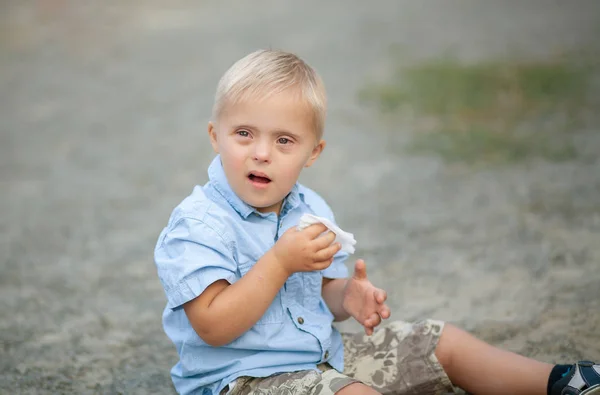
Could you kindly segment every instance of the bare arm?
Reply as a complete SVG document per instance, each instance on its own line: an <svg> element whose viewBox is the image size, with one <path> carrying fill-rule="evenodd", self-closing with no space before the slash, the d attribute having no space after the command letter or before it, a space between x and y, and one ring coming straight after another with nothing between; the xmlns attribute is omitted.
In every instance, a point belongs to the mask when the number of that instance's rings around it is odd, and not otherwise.
<svg viewBox="0 0 600 395"><path fill-rule="evenodd" d="M331 244L336 237L332 232L322 237L317 237L327 229L323 224L315 224L301 231L292 228L283 234L273 248L266 253L241 279L230 285L226 280L220 280L212 284L203 291L201 295L183 305L186 314L192 326L197 333L207 344L217 347L230 343L252 327L264 314L287 279L292 273L303 271L323 270L331 264L333 257L341 248L340 243Z"/></svg>
<svg viewBox="0 0 600 395"><path fill-rule="evenodd" d="M212 284L198 297L182 305L192 326L197 333L207 344L217 347L231 342L248 330L262 317L289 275L277 262L274 254L270 250L238 281L231 285L225 280L220 280Z"/></svg>
<svg viewBox="0 0 600 395"><path fill-rule="evenodd" d="M383 290L376 287L367 279L366 266L365 262L361 258L356 262L353 276L347 279L324 279L322 292L323 297L334 316L336 321L345 319L351 316L357 320L365 329L365 333L369 336L373 334L375 328L381 323L382 319L386 319L390 317L390 309L385 303L388 294Z"/></svg>
<svg viewBox="0 0 600 395"><path fill-rule="evenodd" d="M333 315L335 321L343 321L350 317L350 314L343 308L344 290L347 283L347 279L332 279L324 278L322 288L322 296Z"/></svg>

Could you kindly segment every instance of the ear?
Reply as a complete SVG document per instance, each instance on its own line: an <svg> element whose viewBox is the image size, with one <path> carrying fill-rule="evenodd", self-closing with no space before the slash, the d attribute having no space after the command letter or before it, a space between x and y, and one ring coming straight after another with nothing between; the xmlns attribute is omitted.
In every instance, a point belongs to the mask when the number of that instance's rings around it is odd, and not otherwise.
<svg viewBox="0 0 600 395"><path fill-rule="evenodd" d="M325 148L326 144L325 140L320 140L318 144L314 147L308 160L306 164L305 163L305 167L310 167L317 159Z"/></svg>
<svg viewBox="0 0 600 395"><path fill-rule="evenodd" d="M217 139L217 131L213 123L209 121L208 126L208 132L211 144L215 153L219 154Z"/></svg>

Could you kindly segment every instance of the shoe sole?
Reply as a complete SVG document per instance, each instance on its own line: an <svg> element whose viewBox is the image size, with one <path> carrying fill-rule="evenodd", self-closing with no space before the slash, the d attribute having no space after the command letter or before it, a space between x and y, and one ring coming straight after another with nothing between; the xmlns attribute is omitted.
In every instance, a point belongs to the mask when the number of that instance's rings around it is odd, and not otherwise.
<svg viewBox="0 0 600 395"><path fill-rule="evenodd" d="M600 395L600 384L597 384L583 391L580 395Z"/></svg>

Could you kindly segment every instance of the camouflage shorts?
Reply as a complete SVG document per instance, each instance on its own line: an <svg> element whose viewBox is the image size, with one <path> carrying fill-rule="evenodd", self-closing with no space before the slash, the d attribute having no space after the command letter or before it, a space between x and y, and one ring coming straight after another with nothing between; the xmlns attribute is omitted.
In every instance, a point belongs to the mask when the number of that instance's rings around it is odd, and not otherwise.
<svg viewBox="0 0 600 395"><path fill-rule="evenodd" d="M305 371L279 374L263 378L239 377L229 394L236 395L259 394L263 395L274 394L298 394L331 395L348 385L358 382L362 382L383 394L441 394L454 393L453 386L434 354L444 323L439 321L428 320L412 324L399 321L393 322L379 329L371 336L360 334L342 334L344 345L344 373L340 373L327 364L317 365L321 372Z"/></svg>

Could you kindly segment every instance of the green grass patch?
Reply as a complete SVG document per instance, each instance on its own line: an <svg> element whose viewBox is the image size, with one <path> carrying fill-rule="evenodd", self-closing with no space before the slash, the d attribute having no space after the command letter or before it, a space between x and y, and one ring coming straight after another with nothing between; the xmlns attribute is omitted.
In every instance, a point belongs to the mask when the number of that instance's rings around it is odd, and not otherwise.
<svg viewBox="0 0 600 395"><path fill-rule="evenodd" d="M485 129L481 129L481 125L473 125L470 129L457 131L433 131L416 134L408 148L409 153L436 153L449 162L463 161L469 163L498 163L523 161L531 157L541 157L551 161L562 161L575 158L577 153L572 143L564 138L550 137L535 133L530 134L516 133L498 133Z"/></svg>
<svg viewBox="0 0 600 395"><path fill-rule="evenodd" d="M519 161L535 156L554 161L566 160L576 157L576 152L566 132L576 126L581 110L586 107L589 84L594 68L564 59L556 59L544 62L492 62L473 64L463 64L449 57L411 66L399 67L387 83L364 88L359 95L361 102L375 105L382 113L394 113L409 110L429 122L416 122L416 137L409 149L414 152L434 152L451 161L483 162ZM557 121L547 122L550 118Z"/></svg>

